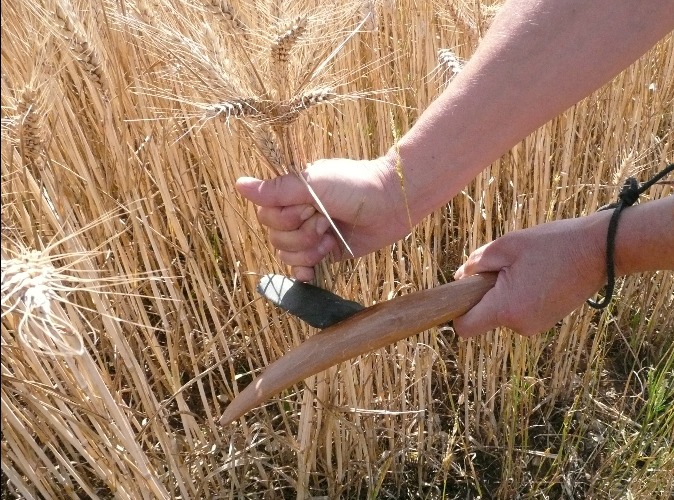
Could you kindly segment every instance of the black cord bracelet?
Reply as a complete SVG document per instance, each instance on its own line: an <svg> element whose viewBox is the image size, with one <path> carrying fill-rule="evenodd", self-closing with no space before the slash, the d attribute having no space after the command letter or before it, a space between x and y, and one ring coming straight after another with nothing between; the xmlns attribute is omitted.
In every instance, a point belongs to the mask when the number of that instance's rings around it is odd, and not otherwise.
<svg viewBox="0 0 674 500"><path fill-rule="evenodd" d="M617 202L599 208L598 211L612 209L614 210L609 223L607 237L606 259L607 281L604 297L598 302L588 299L587 302L590 306L596 309L603 309L608 305L612 298L615 286L615 263L614 259L615 251L615 241L619 218L621 213L624 208L631 206L638 200L639 196L654 184L674 170L674 163L670 164L648 181L640 185L634 177L627 178L619 194Z"/></svg>

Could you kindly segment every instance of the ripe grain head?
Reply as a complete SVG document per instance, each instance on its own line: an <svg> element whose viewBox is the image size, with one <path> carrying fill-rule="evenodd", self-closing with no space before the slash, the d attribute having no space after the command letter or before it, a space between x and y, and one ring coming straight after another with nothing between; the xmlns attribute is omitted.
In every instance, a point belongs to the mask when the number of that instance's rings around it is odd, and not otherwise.
<svg viewBox="0 0 674 500"><path fill-rule="evenodd" d="M449 328L434 330L335 367L292 388L226 430L213 423L226 404L268 364L315 332L260 300L254 291L258 274L288 271L275 257L252 207L232 188L239 175L269 177L322 157L374 158L388 149L441 89L430 78L440 48L451 48L460 61L468 59L488 21L484 3L451 2L468 24L463 25L431 2L229 2L247 31L239 35L228 18L205 8L214 2L156 0L140 14L127 3L101 2L108 25L100 35L92 32L100 15L82 2L72 2L73 26L80 26L102 59L112 98L104 103L93 80L57 27L52 1L38 16L34 1L3 2L2 99L2 247L8 263L26 249L40 250L42 270L29 272L25 261L18 268L29 277L23 290L10 285L2 322L3 467L12 490L24 496L59 497L65 490L81 497L110 494L125 498L254 496L443 496L525 496L585 483L589 471L589 493L631 491L636 496L663 496L671 461L671 412L657 404L669 366L674 292L670 274L630 278L619 288L621 300L599 317L582 308L545 335L526 341L503 329L471 342L459 342ZM419 224L403 241L356 261L322 267L325 287L368 305L441 282L470 251L502 233L553 219L588 213L614 197L619 172L633 170L648 177L671 153L672 52L670 38L617 80L543 127L490 167L448 205ZM17 333L29 280L51 282L50 310L63 313L84 342L83 354L55 357L24 346ZM44 122L48 140L37 141L47 162L43 171L25 167L12 126L23 88L34 88ZM304 15L307 27L288 53L288 97L277 98L269 74L272 45L284 26ZM63 52L51 56L42 70L33 63L41 45L58 35ZM33 310L22 331L28 335L42 308L27 294ZM654 186L652 197L668 196L672 186ZM57 350L52 340L37 330L42 346ZM629 126L640 113L639 127Z"/></svg>

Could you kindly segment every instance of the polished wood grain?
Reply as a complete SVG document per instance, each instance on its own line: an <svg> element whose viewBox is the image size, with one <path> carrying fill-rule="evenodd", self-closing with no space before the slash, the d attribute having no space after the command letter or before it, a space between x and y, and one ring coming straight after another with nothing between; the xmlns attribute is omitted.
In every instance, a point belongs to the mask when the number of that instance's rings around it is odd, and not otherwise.
<svg viewBox="0 0 674 500"><path fill-rule="evenodd" d="M306 378L344 361L386 346L462 315L480 301L484 294L495 285L497 273L486 273L465 278L451 283L401 296L369 307L313 336L271 364L257 378L232 400L219 420L223 426L230 423L285 389Z"/></svg>

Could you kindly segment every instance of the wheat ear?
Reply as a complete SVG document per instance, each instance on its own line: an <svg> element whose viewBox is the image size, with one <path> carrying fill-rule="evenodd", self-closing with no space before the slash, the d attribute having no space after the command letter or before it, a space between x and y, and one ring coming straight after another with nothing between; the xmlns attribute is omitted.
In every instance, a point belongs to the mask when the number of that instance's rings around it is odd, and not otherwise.
<svg viewBox="0 0 674 500"><path fill-rule="evenodd" d="M43 153L45 142L44 110L43 101L36 88L28 84L21 94L18 100L16 109L17 113L14 122L22 156L24 160L25 164L33 165L41 169L44 165Z"/></svg>
<svg viewBox="0 0 674 500"><path fill-rule="evenodd" d="M224 0L203 0L203 4L207 11L216 16L224 22L232 32L241 35L246 36L248 29L245 23L241 21L240 17L232 5L228 2Z"/></svg>
<svg viewBox="0 0 674 500"><path fill-rule="evenodd" d="M261 124L258 126L250 126L246 127L254 142L258 151L273 171L275 175L280 175L284 173L282 155L279 148L278 141L273 132L267 125Z"/></svg>
<svg viewBox="0 0 674 500"><path fill-rule="evenodd" d="M87 36L84 29L75 19L71 6L63 0L58 0L55 4L54 12L59 22L58 26L61 35L65 40L69 42L69 47L75 58L93 83L105 93L106 87L106 80L103 68L102 60L92 41Z"/></svg>
<svg viewBox="0 0 674 500"><path fill-rule="evenodd" d="M259 100L255 98L242 98L238 99L234 99L211 105L207 109L206 117L220 117L227 120L231 117L257 117L261 115L263 108L263 103Z"/></svg>
<svg viewBox="0 0 674 500"><path fill-rule="evenodd" d="M288 61L290 51L302 34L306 31L307 21L306 17L299 17L294 20L292 24L285 29L282 33L278 35L272 44L271 53L272 62L277 63L287 63Z"/></svg>
<svg viewBox="0 0 674 500"><path fill-rule="evenodd" d="M462 67L462 63L461 62L454 52L449 49L440 49L438 52L438 60L443 70L450 74L444 79L448 82L461 71Z"/></svg>
<svg viewBox="0 0 674 500"><path fill-rule="evenodd" d="M306 17L297 17L294 22L275 38L271 47L271 78L279 99L284 99L288 98L290 91L288 87L289 77L288 62L291 49L306 30L307 22Z"/></svg>
<svg viewBox="0 0 674 500"><path fill-rule="evenodd" d="M293 99L291 99L289 108L294 111L301 112L301 111L317 105L323 104L338 97L338 95L333 88L322 88L317 90L308 91Z"/></svg>
<svg viewBox="0 0 674 500"><path fill-rule="evenodd" d="M157 8L156 2L152 1L149 2L145 0L136 0L136 10L141 20L145 23L151 26L155 25L155 12Z"/></svg>
<svg viewBox="0 0 674 500"><path fill-rule="evenodd" d="M59 307L52 309L53 303L59 301L57 291L63 289L58 271L52 265L48 257L38 251L27 251L16 258L2 259L1 265L2 317L17 313L20 318L16 330L22 343L37 352L52 355L82 355L84 347L83 340Z"/></svg>

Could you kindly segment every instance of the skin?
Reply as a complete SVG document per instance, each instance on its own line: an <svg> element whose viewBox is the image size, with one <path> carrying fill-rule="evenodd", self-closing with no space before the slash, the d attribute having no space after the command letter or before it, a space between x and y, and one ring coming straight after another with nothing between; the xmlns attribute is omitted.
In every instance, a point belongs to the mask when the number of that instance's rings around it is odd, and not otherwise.
<svg viewBox="0 0 674 500"><path fill-rule="evenodd" d="M357 258L404 237L422 218L447 202L487 166L544 123L606 83L674 29L674 0L635 2L628 0L509 0L502 9L472 58L451 84L423 113L410 131L381 158L360 161L336 159L318 161L302 172L343 234ZM526 335L547 329L599 289L605 281L604 263L606 230L609 214L603 214L553 223L508 234L473 253L457 274L457 279L487 268L500 271L495 291L463 317L454 321L461 336L474 336L502 324ZM331 253L336 259L346 258L324 216L317 211L303 183L293 174L266 181L244 177L237 181L238 192L259 206L258 220L269 229L269 240L299 280L313 280L313 266ZM617 252L630 252L625 246L653 235L657 249L648 256L655 261L619 272L672 268L671 254L666 251L664 234L673 233L671 204L655 203L656 216L670 224L656 235L651 220L631 223L627 213L642 213L633 206L621 216ZM635 240L622 236L622 229L641 233ZM396 168L401 168L405 183L404 198Z"/></svg>
<svg viewBox="0 0 674 500"><path fill-rule="evenodd" d="M505 326L527 336L547 330L582 304L606 283L606 240L611 210L582 217L551 222L531 228L511 232L474 251L454 275L456 279L488 271L500 271L497 283L469 313L454 320L454 328L463 337L475 336L499 326ZM662 199L633 206L622 210L616 235L615 271L617 276L649 271L674 269L674 195Z"/></svg>

